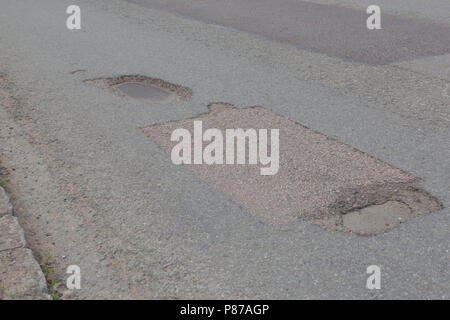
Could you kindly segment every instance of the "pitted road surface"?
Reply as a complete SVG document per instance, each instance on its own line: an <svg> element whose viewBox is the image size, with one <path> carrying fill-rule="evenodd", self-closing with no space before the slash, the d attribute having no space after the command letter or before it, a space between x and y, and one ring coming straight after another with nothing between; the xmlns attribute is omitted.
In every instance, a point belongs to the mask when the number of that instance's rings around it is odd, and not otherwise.
<svg viewBox="0 0 450 320"><path fill-rule="evenodd" d="M319 37L297 45L281 28L282 15L272 29L289 38L269 37L239 25L224 23L214 9L218 1L197 1L206 12L199 17L180 12L174 1L124 1L115 0L77 1L82 10L82 30L68 30L65 25L68 1L46 0L17 0L0 3L0 122L0 160L8 175L7 189L30 246L39 258L52 253L57 289L65 299L108 298L265 298L282 299L333 298L449 298L450 288L449 148L450 88L448 32L450 25L445 15L446 1L434 1L442 10L427 9L414 14L414 6L388 5L386 23L395 21L397 29L366 55L360 56L360 41L350 40L350 47L337 43L331 47ZM237 107L260 106L370 155L421 180L415 186L427 191L442 203L443 210L411 219L389 232L369 237L327 230L301 219L274 226L252 217L247 210L182 166L174 166L167 155L141 129L151 125L190 118L206 113L211 102L227 102ZM194 94L188 100L171 104L158 104L115 95L84 81L123 75L145 75L189 88ZM353 16L360 12L365 17L365 8L348 0L341 9L332 1L298 2L302 8L315 5L314 17L328 16L337 10L351 22L365 19ZM65 290L66 267L74 264L80 266L82 274L82 290ZM379 265L382 273L382 290L366 290L366 267ZM405 51L392 43L399 37L412 37L413 30L422 30L427 42L406 41L411 47ZM340 21L336 31L342 38L349 25ZM299 41L315 33L310 24L310 30L299 33ZM355 36L363 39L367 30L359 30ZM223 1L234 9L239 1ZM270 29L257 28L262 34Z"/></svg>

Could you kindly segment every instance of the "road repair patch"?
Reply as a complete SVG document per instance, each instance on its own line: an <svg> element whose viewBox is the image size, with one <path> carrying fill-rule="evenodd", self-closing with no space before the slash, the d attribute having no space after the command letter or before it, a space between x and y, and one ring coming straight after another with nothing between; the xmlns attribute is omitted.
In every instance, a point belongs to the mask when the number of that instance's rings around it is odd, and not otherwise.
<svg viewBox="0 0 450 320"><path fill-rule="evenodd" d="M188 99L193 95L190 89L167 82L160 79L156 79L144 76L136 75L131 75L112 78L101 78L85 81L86 83L93 84L107 91L123 97L130 97L135 99L165 104L170 103L174 103Z"/></svg>
<svg viewBox="0 0 450 320"><path fill-rule="evenodd" d="M279 129L279 169L274 175L262 175L259 164L202 164L195 160L184 165L209 184L246 208L251 215L269 224L283 224L302 219L318 224L325 228L363 235L373 235L392 229L412 217L432 212L442 208L439 202L425 192L414 188L413 184L420 179L349 146L339 142L261 107L236 108L231 105L222 103L209 104L210 112L197 117L148 126L142 129L160 148L173 155L173 148L177 145L177 141L172 141L174 131L181 128L193 133L192 150L200 148L195 143L201 143L201 150L206 150L212 142L207 142L203 133L195 133L194 126L201 121L203 132L213 128L218 132L224 132L228 129ZM272 149L273 140L265 139L268 144L267 148ZM250 156L250 147L245 157L248 163ZM247 136L246 147L250 146L250 138Z"/></svg>

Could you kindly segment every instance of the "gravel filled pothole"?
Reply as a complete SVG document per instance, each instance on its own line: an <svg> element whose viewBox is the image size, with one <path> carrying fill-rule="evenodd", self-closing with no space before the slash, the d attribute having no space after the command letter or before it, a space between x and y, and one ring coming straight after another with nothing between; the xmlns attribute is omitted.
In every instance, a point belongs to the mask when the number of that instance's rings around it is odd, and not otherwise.
<svg viewBox="0 0 450 320"><path fill-rule="evenodd" d="M189 164L182 164L207 183L246 209L250 215L268 224L289 224L298 220L305 220L319 225L329 230L341 231L364 236L376 235L393 229L408 219L440 210L443 206L431 194L413 187L420 179L356 149L297 123L266 108L257 106L244 108L238 108L226 103L210 103L208 112L195 117L156 124L141 128L145 134L163 150L170 154L179 142L171 140L172 133L178 128L185 128L193 137L195 121L201 121L203 131L213 128L223 133L228 129L240 128L249 129L279 129L279 172L270 176L261 175L261 164L194 164L191 152ZM223 139L221 139L222 153L226 150ZM200 146L207 148L209 141Z"/></svg>
<svg viewBox="0 0 450 320"><path fill-rule="evenodd" d="M144 76L136 75L129 75L111 78L100 78L89 80L85 80L86 83L93 84L107 91L123 97L130 97L139 100L165 104L188 100L192 95L192 91L187 88L170 83L160 79L156 79Z"/></svg>

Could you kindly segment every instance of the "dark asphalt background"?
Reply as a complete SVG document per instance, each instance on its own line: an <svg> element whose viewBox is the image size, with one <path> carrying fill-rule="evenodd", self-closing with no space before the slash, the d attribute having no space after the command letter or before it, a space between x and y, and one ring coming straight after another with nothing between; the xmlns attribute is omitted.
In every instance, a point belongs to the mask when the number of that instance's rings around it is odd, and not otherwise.
<svg viewBox="0 0 450 320"><path fill-rule="evenodd" d="M382 12L381 17L382 30L367 30L366 25L366 20L369 15L363 10L358 10L332 5L326 5L294 0L178 0L126 0L130 2L165 10L208 23L227 27L257 35L275 41L292 44L301 49L317 52L347 60L373 65L378 65L429 56L444 54L450 52L450 27L432 22L402 18Z"/></svg>

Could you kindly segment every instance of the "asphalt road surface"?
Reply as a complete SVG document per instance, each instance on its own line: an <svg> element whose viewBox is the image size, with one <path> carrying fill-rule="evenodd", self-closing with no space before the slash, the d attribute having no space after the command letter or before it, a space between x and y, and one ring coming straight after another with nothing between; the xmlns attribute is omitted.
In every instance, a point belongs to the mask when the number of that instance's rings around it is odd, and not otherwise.
<svg viewBox="0 0 450 320"><path fill-rule="evenodd" d="M235 0L189 0L127 0L134 3L163 9L212 24L223 26L261 36L268 39L292 44L301 49L317 52L344 59L371 64L383 64L395 61L448 53L450 49L450 27L440 24L399 17L383 12L382 29L377 32L373 32L365 27L367 15L365 10L341 7L331 4L320 4L295 0L249 0L245 1Z"/></svg>
<svg viewBox="0 0 450 320"><path fill-rule="evenodd" d="M8 178L7 191L11 194L15 212L27 234L27 240L39 260L50 254L56 291L65 299L132 298L250 298L254 299L371 298L450 298L450 220L449 216L450 148L450 26L448 1L437 1L425 8L421 1L382 1L382 30L372 32L365 28L365 1L236 1L120 0L76 1L81 9L81 30L68 30L65 25L69 1L45 0L20 0L0 2L0 173ZM358 150L380 163L382 174L393 172L386 180L414 177L414 186L436 198L444 207L429 214L417 216L384 233L369 237L327 228L300 218L274 224L251 213L261 194L257 184L243 184L246 194L254 194L250 205L236 198L184 166L175 166L156 140L144 132L147 127L198 117L208 112L208 105L215 102L229 103L239 109L259 105L269 114L310 129L326 139L336 140L336 160L344 150ZM118 77L124 75L144 75L190 89L192 96L169 103L142 101L101 89L85 80ZM383 287L378 291L366 289L367 266L380 265ZM79 265L82 275L81 290L66 290L67 266ZM278 213L267 211L269 217Z"/></svg>

